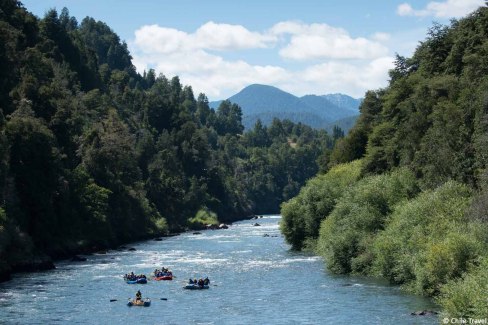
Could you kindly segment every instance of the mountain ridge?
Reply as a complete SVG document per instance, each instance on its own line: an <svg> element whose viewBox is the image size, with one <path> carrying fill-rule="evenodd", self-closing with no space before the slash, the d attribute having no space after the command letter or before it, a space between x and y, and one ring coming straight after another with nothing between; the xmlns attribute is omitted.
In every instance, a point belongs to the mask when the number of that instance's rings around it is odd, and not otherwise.
<svg viewBox="0 0 488 325"><path fill-rule="evenodd" d="M242 109L243 117L243 123L246 129L252 128L258 119L265 125L269 125L274 118L289 119L296 123L300 122L309 125L314 128L321 129L327 129L336 122L341 128L345 127L346 133L352 125L348 123L341 125L341 121L359 115L359 107L361 100L340 93L321 95L310 94L299 97L273 86L258 84L252 84L226 99L239 105ZM220 104L223 100L209 102L210 107L217 109Z"/></svg>

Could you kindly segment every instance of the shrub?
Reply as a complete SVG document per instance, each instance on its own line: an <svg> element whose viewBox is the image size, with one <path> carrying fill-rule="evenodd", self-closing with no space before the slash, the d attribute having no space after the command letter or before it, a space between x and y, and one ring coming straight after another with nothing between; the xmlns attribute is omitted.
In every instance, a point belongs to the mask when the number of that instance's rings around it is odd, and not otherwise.
<svg viewBox="0 0 488 325"><path fill-rule="evenodd" d="M317 238L319 233L320 224L322 220L328 216L335 206L337 201L348 187L357 181L359 177L361 163L359 160L350 163L338 165L333 168L326 174L318 176L308 181L305 187L303 187L298 196L282 204L281 208L282 220L280 227L283 234L287 242L292 245L293 249L298 250L302 249L306 240Z"/></svg>
<svg viewBox="0 0 488 325"><path fill-rule="evenodd" d="M414 196L418 191L414 175L406 169L401 169L390 174L368 177L361 180L353 187L349 188L339 201L330 216L322 222L317 248L318 252L326 258L328 269L338 273L368 273L373 260L372 244L377 233L383 229L386 218L396 205Z"/></svg>
<svg viewBox="0 0 488 325"><path fill-rule="evenodd" d="M201 208L196 214L194 218L188 219L188 227L191 229L201 229L206 227L206 225L218 225L219 223L217 216L217 214L211 211L206 208Z"/></svg>
<svg viewBox="0 0 488 325"><path fill-rule="evenodd" d="M481 233L474 224L465 221L465 212L470 202L471 191L464 185L451 181L435 190L424 192L414 199L397 207L387 222L385 230L376 237L373 246L374 259L373 266L373 273L386 277L393 283L403 284L406 289L416 293L430 296L438 294L442 286L453 278L459 277L465 272L468 265L472 262L482 253L484 245Z"/></svg>
<svg viewBox="0 0 488 325"><path fill-rule="evenodd" d="M168 233L168 225L166 219L162 217L158 218L157 218L154 224L155 224L155 230L157 234L164 234Z"/></svg>
<svg viewBox="0 0 488 325"><path fill-rule="evenodd" d="M441 290L441 294L437 300L443 309L443 317L456 318L465 318L480 319L485 318L488 314L488 258L481 258L479 265L475 267L474 266L461 278L449 281Z"/></svg>

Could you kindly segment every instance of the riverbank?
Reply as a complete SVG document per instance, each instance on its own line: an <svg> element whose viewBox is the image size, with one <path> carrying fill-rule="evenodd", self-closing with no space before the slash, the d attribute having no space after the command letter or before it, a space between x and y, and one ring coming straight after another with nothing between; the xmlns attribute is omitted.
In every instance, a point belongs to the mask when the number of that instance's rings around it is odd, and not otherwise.
<svg viewBox="0 0 488 325"><path fill-rule="evenodd" d="M303 188L298 196L282 205L283 222L282 229L287 241L297 249L306 249L313 246L318 254L325 258L328 270L336 274L351 274L386 278L391 284L399 285L405 292L433 298L442 308L443 316L481 318L488 313L486 305L487 293L481 290L488 281L488 274L486 270L488 241L487 236L488 224L479 218L476 212L481 206L479 202L485 199L463 184L451 180L434 189L421 189L415 176L408 168L401 168L389 173L368 176L350 182L351 175L358 175L360 165L358 161L337 166L326 174L314 178Z"/></svg>
<svg viewBox="0 0 488 325"><path fill-rule="evenodd" d="M54 251L49 254L37 251L38 252L30 252L22 256L17 256L11 264L4 263L0 269L0 282L9 281L13 274L23 272L33 272L51 270L56 268L55 263L56 261L72 259L76 260L77 255L91 255L95 253L104 252L116 249L124 245L129 245L135 242L179 235L181 232L177 233L169 233L156 235L152 234L131 242L119 242L108 244L94 243L76 247L73 246L60 249Z"/></svg>
<svg viewBox="0 0 488 325"><path fill-rule="evenodd" d="M0 283L10 280L15 273L28 272L35 272L56 269L55 262L63 260L71 260L76 261L79 255L91 255L95 253L105 252L108 250L117 250L127 245L130 245L136 242L151 240L159 240L163 238L174 237L186 232L198 230L210 229L214 230L219 229L227 229L226 227L233 223L227 220L226 223L217 225L214 227L208 227L204 226L192 228L187 227L178 231L156 234L152 233L133 241L127 242L123 241L111 243L104 242L92 243L87 243L78 246L74 245L66 246L61 249L54 250L49 253L30 251L15 257L13 263L7 264L4 259L0 265ZM234 221L235 222L239 221L260 218L253 214Z"/></svg>

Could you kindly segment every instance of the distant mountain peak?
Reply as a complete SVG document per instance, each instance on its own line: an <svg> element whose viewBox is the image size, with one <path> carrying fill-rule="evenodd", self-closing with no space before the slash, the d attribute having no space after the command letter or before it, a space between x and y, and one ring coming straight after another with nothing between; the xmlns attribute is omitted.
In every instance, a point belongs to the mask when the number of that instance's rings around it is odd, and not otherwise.
<svg viewBox="0 0 488 325"><path fill-rule="evenodd" d="M273 86L261 84L252 84L245 87L234 95L228 98L228 100L239 105L242 109L243 115L243 122L246 129L251 128L259 118L265 125L270 124L273 118L288 119L294 122L299 122L310 125L315 128L326 128L336 121L355 116L359 114L358 108L361 100L343 94L317 95L312 94L301 97L296 96ZM222 101L215 101L210 103L211 108L217 108Z"/></svg>

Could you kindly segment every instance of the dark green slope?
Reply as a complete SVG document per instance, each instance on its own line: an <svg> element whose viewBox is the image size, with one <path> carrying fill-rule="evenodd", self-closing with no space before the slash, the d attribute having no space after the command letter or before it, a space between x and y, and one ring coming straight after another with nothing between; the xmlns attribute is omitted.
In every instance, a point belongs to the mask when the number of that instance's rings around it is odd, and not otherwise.
<svg viewBox="0 0 488 325"><path fill-rule="evenodd" d="M253 213L278 212L280 203L297 194L301 186L319 170L318 158L333 147L333 141L325 132L287 121L275 120L268 126L258 125L243 134L241 107L226 100L215 109L211 108L204 94L195 95L191 87L182 85L178 77L157 76L154 70L137 73L126 45L106 24L87 17L80 24L64 8L61 13L49 9L43 18L34 17L17 0L0 0L0 173L0 279L11 271L50 266L48 257L66 257L77 252L116 246L121 243L183 230L202 221L229 222L243 218Z"/></svg>

